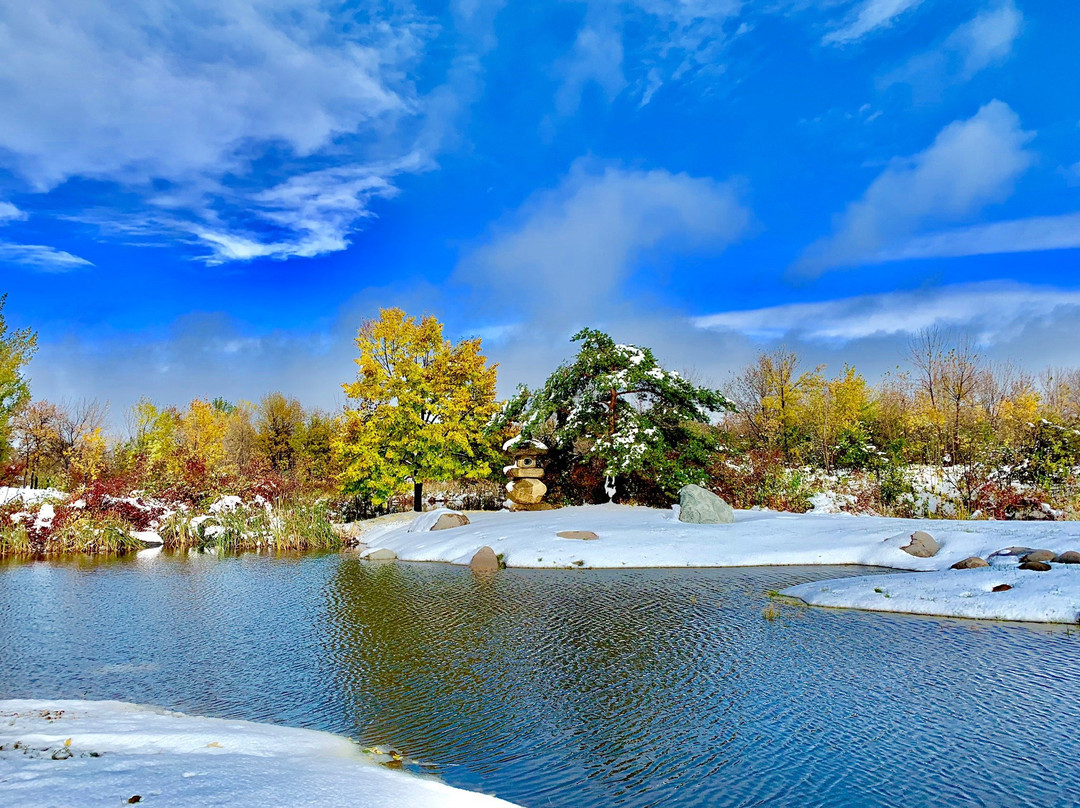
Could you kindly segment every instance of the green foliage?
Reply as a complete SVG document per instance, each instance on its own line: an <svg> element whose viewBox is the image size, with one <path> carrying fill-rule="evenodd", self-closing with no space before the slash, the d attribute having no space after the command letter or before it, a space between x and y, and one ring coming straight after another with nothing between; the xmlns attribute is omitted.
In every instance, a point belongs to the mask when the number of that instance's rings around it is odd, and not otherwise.
<svg viewBox="0 0 1080 808"><path fill-rule="evenodd" d="M175 512L165 519L158 531L167 548L181 550L204 550L213 549L226 553L269 550L278 551L334 550L342 548L342 539L334 529L326 503L321 501L310 502L299 500L271 508L259 505L242 506L217 513L193 517L187 512Z"/></svg>
<svg viewBox="0 0 1080 808"><path fill-rule="evenodd" d="M523 389L505 407L493 423L493 429L519 422L522 438L543 440L566 453L571 453L583 464L599 461L607 478L648 476L670 495L686 482L698 482L709 451L715 448L715 436L707 427L711 414L734 409L730 401L717 391L698 386L659 365L650 349L615 343L606 333L586 328L572 338L582 346L574 360L559 367L535 394Z"/></svg>
<svg viewBox="0 0 1080 808"><path fill-rule="evenodd" d="M355 340L360 351L357 380L343 386L352 406L346 410L343 430L332 443L340 465L344 490L380 505L407 488L409 482L418 483L488 476L496 457L491 439L484 431L496 410L495 398L496 366L487 366L478 338L453 344L443 338L441 322L429 316L418 322L398 309L385 309L378 320L366 321Z"/></svg>
<svg viewBox="0 0 1080 808"><path fill-rule="evenodd" d="M11 449L10 439L12 418L29 403L30 395L29 386L24 374L25 367L34 355L37 345L37 335L29 329L9 330L3 312L7 296L0 294L0 463L6 461Z"/></svg>

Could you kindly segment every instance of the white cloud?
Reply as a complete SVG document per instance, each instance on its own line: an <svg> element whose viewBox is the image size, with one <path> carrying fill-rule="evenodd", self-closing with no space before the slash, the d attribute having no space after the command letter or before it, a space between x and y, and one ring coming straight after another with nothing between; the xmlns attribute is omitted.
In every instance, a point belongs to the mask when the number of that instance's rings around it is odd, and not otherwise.
<svg viewBox="0 0 1080 808"><path fill-rule="evenodd" d="M1011 53L1013 44L1022 29L1023 16L1011 0L1006 0L995 7L981 12L973 19L959 28L950 38L950 44L964 54L964 75L970 76L992 64L1006 59Z"/></svg>
<svg viewBox="0 0 1080 808"><path fill-rule="evenodd" d="M880 261L889 261L913 259L1032 252L1080 248L1080 212L1056 216L1036 217L978 225L922 235L883 251L876 258Z"/></svg>
<svg viewBox="0 0 1080 808"><path fill-rule="evenodd" d="M864 0L842 27L825 35L821 41L825 44L835 44L842 45L856 41L879 29L891 27L899 16L921 5L922 0Z"/></svg>
<svg viewBox="0 0 1080 808"><path fill-rule="evenodd" d="M804 271L818 271L833 267L857 265L869 261L928 225L959 220L978 212L988 204L1002 201L1010 195L1016 178L1030 166L1034 157L1024 148L1033 135L1022 130L1019 119L1007 104L994 100L983 107L972 118L951 123L939 133L929 148L909 158L897 158L872 182L860 200L852 203L836 220L833 235L809 246L797 265Z"/></svg>
<svg viewBox="0 0 1080 808"><path fill-rule="evenodd" d="M884 76L878 84L884 88L898 83L911 85L920 97L935 97L945 84L966 81L987 67L1003 62L1011 55L1014 42L1020 35L1023 25L1023 16L1011 0L1005 0L990 8L985 9L955 30L943 41L930 50L913 56L906 64Z"/></svg>
<svg viewBox="0 0 1080 808"><path fill-rule="evenodd" d="M293 176L278 185L251 195L248 213L256 213L263 221L289 237L283 240L261 240L253 235L246 236L236 229L232 231L197 227L193 233L213 250L207 261L212 264L264 257L283 259L293 257L308 257L343 250L348 246L348 234L362 221L371 216L370 203L377 198L390 198L398 192L391 180L395 175L408 171L420 171L425 164L425 158L418 154L413 154L392 163L326 169Z"/></svg>
<svg viewBox="0 0 1080 808"><path fill-rule="evenodd" d="M19 221L28 218L27 214L11 203L0 201L0 226L13 221Z"/></svg>
<svg viewBox="0 0 1080 808"><path fill-rule="evenodd" d="M0 163L31 188L43 193L75 177L115 183L163 209L151 215L160 230L174 237L202 229L236 241L251 237L233 222L254 209L280 228L281 256L344 248L349 231L369 212L365 202L383 193L357 188L356 175L388 184L392 175L372 176L389 165L401 169L422 130L423 103L408 76L431 34L431 25L411 12L386 7L329 13L320 0L145 0L118 4L100 0L42 0L0 6L0 105ZM290 214L289 200L272 198L297 184L321 182ZM312 203L319 196L352 200L341 204ZM338 172L324 171L331 153ZM225 259L227 251L214 253L213 260Z"/></svg>
<svg viewBox="0 0 1080 808"><path fill-rule="evenodd" d="M627 84L622 70L623 50L621 35L608 19L586 22L578 32L571 53L559 68L563 75L563 81L556 95L556 108L560 115L570 115L577 110L585 87L590 83L594 83L602 89L609 100L615 97Z"/></svg>
<svg viewBox="0 0 1080 808"><path fill-rule="evenodd" d="M67 252L43 245L21 244L6 242L0 242L0 265L7 263L16 264L47 272L65 272L79 267L92 266L90 261Z"/></svg>
<svg viewBox="0 0 1080 808"><path fill-rule="evenodd" d="M516 223L497 230L489 242L464 257L456 277L509 308L527 310L537 321L558 327L566 323L582 323L599 312L618 308L623 298L623 285L652 250L663 249L668 253L718 251L748 232L751 216L732 184L659 170L639 171L610 167L597 171L580 162L556 190L535 195L519 211Z"/></svg>
<svg viewBox="0 0 1080 808"><path fill-rule="evenodd" d="M638 97L639 106L646 106L662 86L671 81L687 81L698 75L718 73L724 70L722 55L730 41L749 30L744 24L731 34L724 27L743 10L743 0L629 0L615 4L601 0L587 0L586 13L570 54L555 67L563 80L556 96L556 109L562 116L576 112L584 87L595 82L609 100L628 90Z"/></svg>
<svg viewBox="0 0 1080 808"><path fill-rule="evenodd" d="M795 303L750 310L725 312L695 318L699 328L737 332L757 340L778 340L790 337L807 341L843 343L875 337L912 334L929 327L963 330L973 334L980 343L989 344L1016 337L1025 328L1068 314L1074 319L1080 314L1080 291L1013 283L983 282L911 291L876 294L812 303Z"/></svg>

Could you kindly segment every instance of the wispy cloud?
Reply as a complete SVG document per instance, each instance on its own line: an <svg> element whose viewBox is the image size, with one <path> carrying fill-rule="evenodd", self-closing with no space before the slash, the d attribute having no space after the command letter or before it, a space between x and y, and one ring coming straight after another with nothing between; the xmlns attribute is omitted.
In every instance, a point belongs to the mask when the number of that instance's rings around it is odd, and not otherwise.
<svg viewBox="0 0 1080 808"><path fill-rule="evenodd" d="M1005 61L1012 53L1013 45L1023 29L1023 15L1011 0L1006 0L982 11L952 32L948 37L930 50L913 56L901 67L886 74L879 83L884 88L898 83L912 85L920 95L935 95L943 85L967 80L986 68Z"/></svg>
<svg viewBox="0 0 1080 808"><path fill-rule="evenodd" d="M636 97L640 106L646 106L667 83L689 81L702 74L715 74L724 71L723 54L729 43L743 32L743 27L734 27L731 22L743 10L743 0L631 0L619 3L593 0L587 3L585 16L570 52L555 66L563 81L556 96L557 111L564 116L576 111L584 88L595 83L610 100L625 92Z"/></svg>
<svg viewBox="0 0 1080 808"><path fill-rule="evenodd" d="M1016 220L996 222L922 235L882 251L876 258L880 261L1017 253L1073 249L1080 249L1080 212L1056 216L1034 217Z"/></svg>
<svg viewBox="0 0 1080 808"><path fill-rule="evenodd" d="M0 264L9 263L28 267L45 272L64 272L81 267L93 266L90 261L67 252L43 245L21 244L6 242L0 242Z"/></svg>
<svg viewBox="0 0 1080 808"><path fill-rule="evenodd" d="M823 44L843 45L856 41L879 29L891 27L900 16L920 5L923 0L863 0L855 11L849 17L842 27L828 33L822 39Z"/></svg>
<svg viewBox="0 0 1080 808"><path fill-rule="evenodd" d="M406 5L382 5L376 18L366 7L329 15L320 0L283 0L270 4L249 0L196 0L178 7L172 0L152 0L118 7L103 0L41 0L30 4L7 4L0 11L0 86L4 86L4 114L0 119L0 165L41 193L74 178L103 181L140 196L148 207L170 200L160 215L152 214L165 238L206 229L230 240L250 239L250 234L232 224L253 207L282 218L278 256L310 254L344 248L349 231L371 212L363 203L377 194L360 191L349 174L371 177L388 165L402 171L402 159L414 151L423 132L424 102L409 76L435 29ZM287 202L272 195L306 183L308 198L290 216ZM230 251L214 251L210 260L226 260ZM348 204L327 204L325 199L348 197ZM389 184L392 173L370 181Z"/></svg>
<svg viewBox="0 0 1080 808"><path fill-rule="evenodd" d="M758 340L797 339L830 343L844 343L867 338L915 333L929 327L959 329L974 334L979 342L987 344L1015 337L1019 331L1067 312L1074 316L1080 311L1080 291L1015 283L983 282L912 291L883 293L812 303L795 303L750 310L723 312L696 318L695 323L700 328L737 332Z"/></svg>
<svg viewBox="0 0 1080 808"><path fill-rule="evenodd" d="M834 234L809 246L796 267L803 272L818 272L830 268L872 262L893 245L908 238L926 226L962 219L1008 197L1018 176L1032 164L1033 156L1025 147L1034 134L1022 130L1019 118L1007 104L995 100L982 107L973 118L952 122L939 133L930 147L912 157L895 159L869 186L861 199L850 204L836 220Z"/></svg>

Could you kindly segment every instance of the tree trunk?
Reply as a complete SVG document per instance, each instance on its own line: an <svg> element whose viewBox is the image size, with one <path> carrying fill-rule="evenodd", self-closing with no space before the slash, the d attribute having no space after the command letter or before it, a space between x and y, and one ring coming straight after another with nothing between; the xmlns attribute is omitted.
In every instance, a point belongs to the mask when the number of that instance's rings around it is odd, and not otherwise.
<svg viewBox="0 0 1080 808"><path fill-rule="evenodd" d="M423 512L423 481L418 482L414 482L414 511L419 512Z"/></svg>

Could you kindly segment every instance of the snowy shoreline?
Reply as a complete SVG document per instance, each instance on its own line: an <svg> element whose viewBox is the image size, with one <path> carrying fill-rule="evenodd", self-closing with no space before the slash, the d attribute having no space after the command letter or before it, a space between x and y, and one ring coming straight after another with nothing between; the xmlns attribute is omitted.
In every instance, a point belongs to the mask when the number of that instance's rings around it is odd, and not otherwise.
<svg viewBox="0 0 1080 808"><path fill-rule="evenodd" d="M347 806L353 808L514 808L512 803L386 768L367 759L353 741L330 733L258 723L191 716L158 708L111 701L53 700L1 700L0 705L0 808L19 808L30 805L109 807L133 801L187 808L211 805L250 806Z"/></svg>
<svg viewBox="0 0 1080 808"><path fill-rule="evenodd" d="M596 505L523 513L470 513L471 525L438 531L415 529L434 522L431 514L425 514L414 523L400 520L367 526L360 535L362 558L379 550L389 550L401 561L434 561L465 565L482 546L491 546L508 568L619 568L862 565L925 573L920 575L878 576L821 582L788 589L783 593L817 605L992 619L1074 623L1080 610L1080 565L1055 564L1050 572L1019 571L1016 558L1000 559L988 570L950 570L950 565L972 556L987 557L1004 548L1020 546L1063 552L1080 549L1080 522L925 520L831 514L796 514L766 511L737 511L735 524L698 525L679 522L676 511L617 505ZM915 530L929 531L942 547L932 558L915 557L902 550ZM992 587L1006 582L1012 591L988 592L986 598L975 598L976 583L986 579ZM591 531L599 537L595 540L565 539L556 534L568 531ZM872 591L887 577L891 597ZM867 597L864 586L876 597Z"/></svg>

